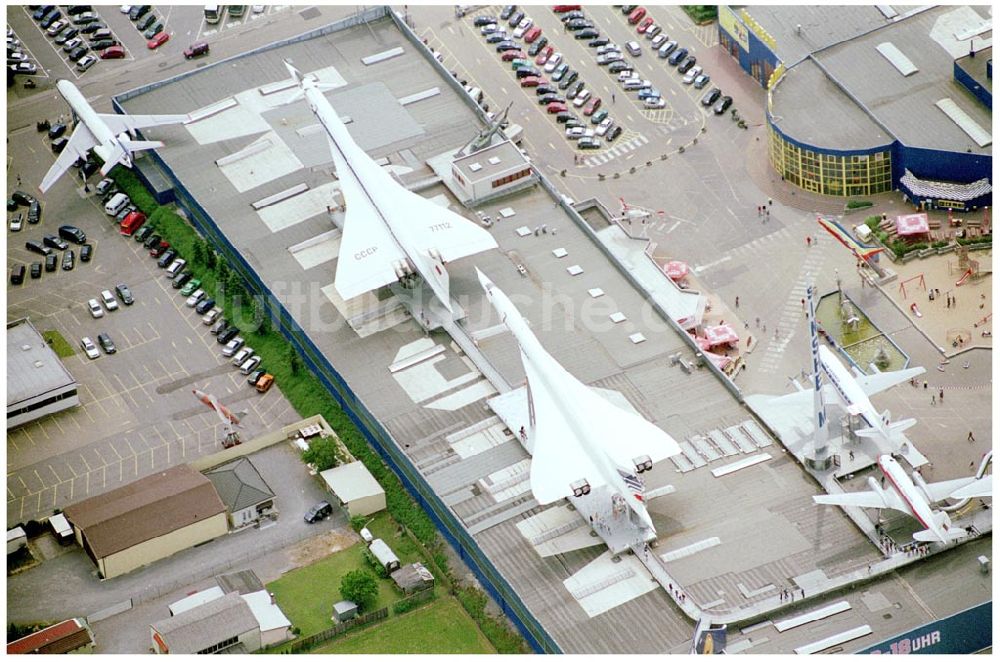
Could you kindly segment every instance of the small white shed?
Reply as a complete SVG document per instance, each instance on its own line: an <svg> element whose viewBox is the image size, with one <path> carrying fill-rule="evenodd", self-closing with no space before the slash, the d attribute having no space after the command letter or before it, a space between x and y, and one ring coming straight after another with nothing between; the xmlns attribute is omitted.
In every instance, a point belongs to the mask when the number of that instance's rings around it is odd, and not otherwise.
<svg viewBox="0 0 1000 662"><path fill-rule="evenodd" d="M333 604L333 618L336 622L341 623L345 622L354 618L357 616L358 608L357 604L351 601L346 600Z"/></svg>
<svg viewBox="0 0 1000 662"><path fill-rule="evenodd" d="M351 517L358 515L368 516L386 509L385 492L361 461L356 461L326 470L320 474L330 490L347 510Z"/></svg>
<svg viewBox="0 0 1000 662"><path fill-rule="evenodd" d="M381 539L374 539L368 548L382 566L386 569L387 573L391 573L400 568L400 562L398 558L385 542Z"/></svg>

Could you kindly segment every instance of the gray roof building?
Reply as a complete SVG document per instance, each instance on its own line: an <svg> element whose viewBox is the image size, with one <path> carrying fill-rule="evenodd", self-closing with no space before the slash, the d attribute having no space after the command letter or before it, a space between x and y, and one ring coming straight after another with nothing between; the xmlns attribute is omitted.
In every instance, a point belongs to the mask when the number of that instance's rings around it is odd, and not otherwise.
<svg viewBox="0 0 1000 662"><path fill-rule="evenodd" d="M79 405L76 380L27 317L7 323L7 425L9 429L66 408Z"/></svg>
<svg viewBox="0 0 1000 662"><path fill-rule="evenodd" d="M268 500L274 497L274 493L268 486L250 460L242 457L210 470L204 474L213 484L220 497L230 512L234 513Z"/></svg>
<svg viewBox="0 0 1000 662"><path fill-rule="evenodd" d="M249 653L260 648L259 625L250 608L237 592L232 592L224 596L166 619L151 624L153 644L166 654L191 654L220 652L241 644Z"/></svg>

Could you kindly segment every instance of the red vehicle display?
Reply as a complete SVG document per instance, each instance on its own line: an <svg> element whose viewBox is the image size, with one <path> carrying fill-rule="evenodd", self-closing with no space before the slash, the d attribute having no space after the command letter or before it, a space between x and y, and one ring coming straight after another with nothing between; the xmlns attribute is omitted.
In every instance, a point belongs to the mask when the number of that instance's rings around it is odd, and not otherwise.
<svg viewBox="0 0 1000 662"><path fill-rule="evenodd" d="M550 114L555 114L567 111L567 107L564 103L558 102L554 102L546 105L547 112Z"/></svg>
<svg viewBox="0 0 1000 662"><path fill-rule="evenodd" d="M130 236L144 224L146 220L146 216L141 212L137 211L133 211L126 216L123 220L120 227L120 234L126 236Z"/></svg>
<svg viewBox="0 0 1000 662"><path fill-rule="evenodd" d="M590 116L600 108L602 102L599 97L593 97L585 106L583 112L584 116Z"/></svg>
<svg viewBox="0 0 1000 662"><path fill-rule="evenodd" d="M157 48L170 39L170 34L164 31L157 34L151 39L147 43L147 47L152 50Z"/></svg>
<svg viewBox="0 0 1000 662"><path fill-rule="evenodd" d="M536 58L535 63L540 66L545 64L554 52L554 48L551 46L546 46L538 55Z"/></svg>
<svg viewBox="0 0 1000 662"><path fill-rule="evenodd" d="M543 78L533 76L524 77L520 82L521 87L527 88L528 87L536 87L540 85L545 83L545 79Z"/></svg>
<svg viewBox="0 0 1000 662"><path fill-rule="evenodd" d="M552 7L555 13L563 13L571 11L580 10L582 5L557 5Z"/></svg>
<svg viewBox="0 0 1000 662"><path fill-rule="evenodd" d="M125 57L125 51L123 47L116 45L107 48L100 52L100 59L119 59Z"/></svg>
<svg viewBox="0 0 1000 662"><path fill-rule="evenodd" d="M505 51L501 56L501 60L505 62L509 62L515 59L527 59L527 55L522 51L510 50L512 51Z"/></svg>
<svg viewBox="0 0 1000 662"><path fill-rule="evenodd" d="M636 29L637 33L641 34L645 32L654 22L652 17L646 16L639 24Z"/></svg>
<svg viewBox="0 0 1000 662"><path fill-rule="evenodd" d="M638 23L646 14L646 9L642 7L638 7L629 15L628 20L629 24L634 25Z"/></svg>
<svg viewBox="0 0 1000 662"><path fill-rule="evenodd" d="M538 39L541 34L541 29L537 26L533 26L524 34L523 38L525 43L529 44L533 42Z"/></svg>

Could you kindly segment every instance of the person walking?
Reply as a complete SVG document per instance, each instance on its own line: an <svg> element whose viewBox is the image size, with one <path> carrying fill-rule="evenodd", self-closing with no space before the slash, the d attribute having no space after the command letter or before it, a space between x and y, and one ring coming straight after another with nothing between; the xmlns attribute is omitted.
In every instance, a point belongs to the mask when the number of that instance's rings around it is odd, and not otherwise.
<svg viewBox="0 0 1000 662"><path fill-rule="evenodd" d="M970 431L968 435L968 442L973 443L975 442L975 438L972 431Z"/></svg>
<svg viewBox="0 0 1000 662"><path fill-rule="evenodd" d="M773 203L772 199L770 198L768 198L768 206L770 207Z"/></svg>
<svg viewBox="0 0 1000 662"><path fill-rule="evenodd" d="M807 235L806 239L807 247L811 247L812 240L811 236Z"/></svg>
<svg viewBox="0 0 1000 662"><path fill-rule="evenodd" d="M943 403L944 397L943 388L939 388L939 400L942 404Z"/></svg>
<svg viewBox="0 0 1000 662"><path fill-rule="evenodd" d="M933 405L931 406L936 405L936 398L934 394L932 392L931 405Z"/></svg>
<svg viewBox="0 0 1000 662"><path fill-rule="evenodd" d="M615 102L615 95L616 94L612 93L612 99L613 105Z"/></svg>
<svg viewBox="0 0 1000 662"><path fill-rule="evenodd" d="M739 306L739 296L736 296L735 299L735 307L738 308Z"/></svg>

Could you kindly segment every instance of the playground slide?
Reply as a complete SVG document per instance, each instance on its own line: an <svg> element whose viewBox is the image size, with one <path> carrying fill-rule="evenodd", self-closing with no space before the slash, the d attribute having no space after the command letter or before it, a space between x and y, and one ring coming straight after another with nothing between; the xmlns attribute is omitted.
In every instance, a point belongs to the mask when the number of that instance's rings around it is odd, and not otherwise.
<svg viewBox="0 0 1000 662"><path fill-rule="evenodd" d="M922 315L922 314L919 310L916 303L912 303L910 307L911 312L917 316L918 318L923 316Z"/></svg>
<svg viewBox="0 0 1000 662"><path fill-rule="evenodd" d="M972 270L970 267L963 275L955 284L959 286L963 285L966 280L972 275Z"/></svg>

